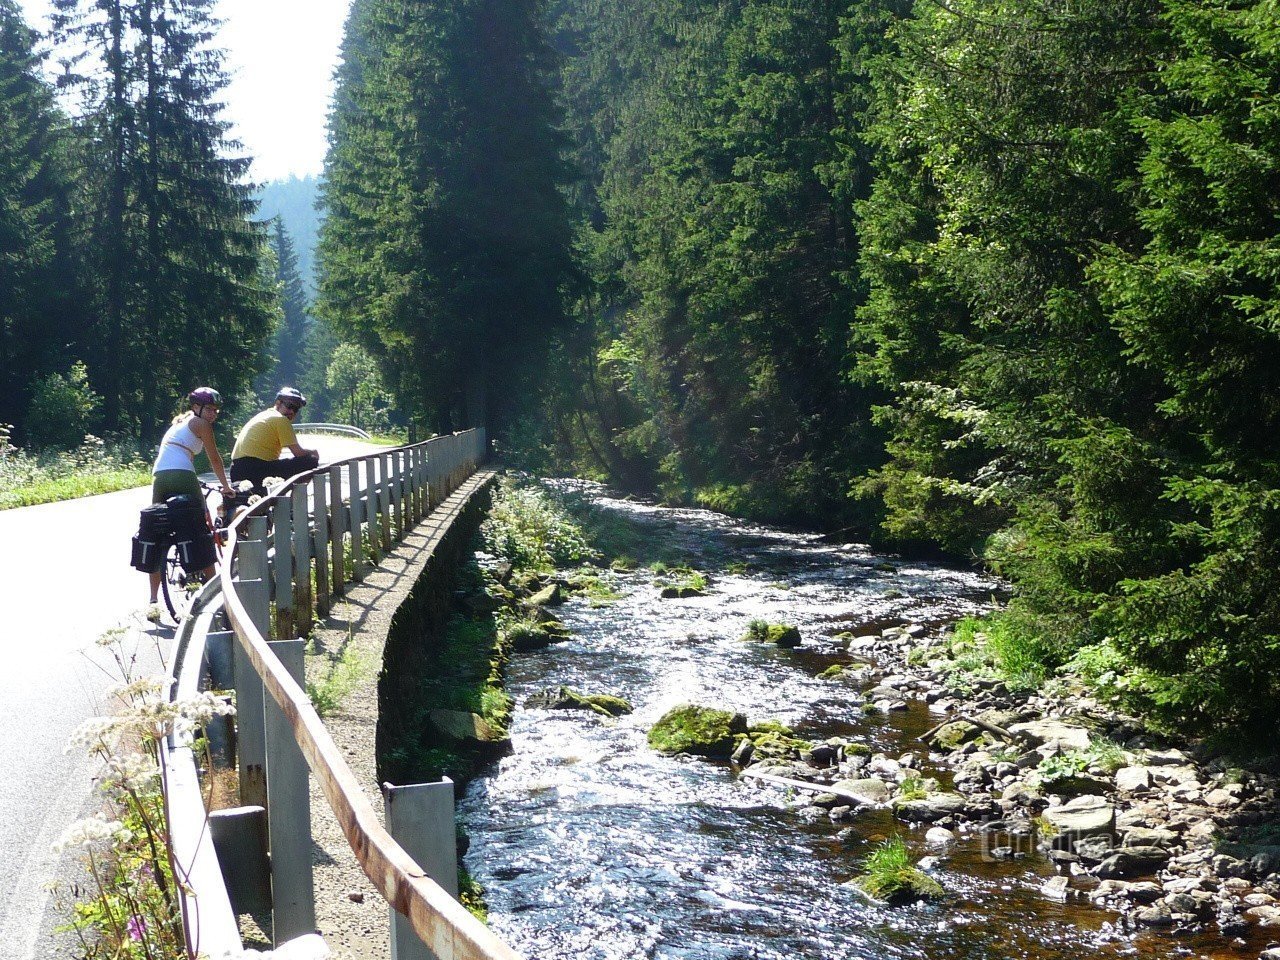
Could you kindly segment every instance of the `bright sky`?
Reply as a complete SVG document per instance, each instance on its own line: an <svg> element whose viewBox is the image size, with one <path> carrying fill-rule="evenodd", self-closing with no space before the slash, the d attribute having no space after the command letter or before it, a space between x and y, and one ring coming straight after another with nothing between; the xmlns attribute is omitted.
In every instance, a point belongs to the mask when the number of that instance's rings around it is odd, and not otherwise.
<svg viewBox="0 0 1280 960"><path fill-rule="evenodd" d="M224 21L218 44L226 51L226 66L233 80L223 95L227 105L225 115L249 154L254 157L253 180L262 181L320 173L326 148L325 126L343 25L350 0L217 0L216 13ZM30 25L45 31L51 0L20 0Z"/></svg>

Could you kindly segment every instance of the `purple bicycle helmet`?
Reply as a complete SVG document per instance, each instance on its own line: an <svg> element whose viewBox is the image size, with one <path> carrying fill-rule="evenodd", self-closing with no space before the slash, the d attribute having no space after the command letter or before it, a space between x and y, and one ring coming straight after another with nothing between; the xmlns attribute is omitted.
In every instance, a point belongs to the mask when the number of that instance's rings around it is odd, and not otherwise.
<svg viewBox="0 0 1280 960"><path fill-rule="evenodd" d="M219 392L211 387L202 386L195 389L189 393L188 398L189 404L198 406L211 405L220 407L222 404L222 398Z"/></svg>

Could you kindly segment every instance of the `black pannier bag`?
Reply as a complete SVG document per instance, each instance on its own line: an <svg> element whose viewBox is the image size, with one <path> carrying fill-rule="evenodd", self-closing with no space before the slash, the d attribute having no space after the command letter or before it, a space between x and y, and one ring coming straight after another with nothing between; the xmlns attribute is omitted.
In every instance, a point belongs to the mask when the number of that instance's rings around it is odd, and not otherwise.
<svg viewBox="0 0 1280 960"><path fill-rule="evenodd" d="M164 559L170 540L169 512L166 504L154 504L141 510L138 534L133 538L132 545L131 566L142 572L153 573L160 571L163 567Z"/></svg>
<svg viewBox="0 0 1280 960"><path fill-rule="evenodd" d="M184 570L189 573L200 571L215 564L216 554L213 537L206 520L203 499L186 494L168 498L166 502L172 539L178 550L179 560Z"/></svg>

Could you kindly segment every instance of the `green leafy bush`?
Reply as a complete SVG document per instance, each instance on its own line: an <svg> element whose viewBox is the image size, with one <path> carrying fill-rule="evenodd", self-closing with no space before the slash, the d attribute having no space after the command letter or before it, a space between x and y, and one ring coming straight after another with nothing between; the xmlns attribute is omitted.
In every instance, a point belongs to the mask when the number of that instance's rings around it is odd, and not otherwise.
<svg viewBox="0 0 1280 960"><path fill-rule="evenodd" d="M505 479L499 486L491 510L482 527L486 548L491 552L508 560L518 569L549 570L558 566L580 562L594 555L580 526L571 519L567 512L544 488L534 485L519 486Z"/></svg>
<svg viewBox="0 0 1280 960"><path fill-rule="evenodd" d="M83 362L75 361L66 373L53 373L37 381L23 426L25 441L31 447L67 450L78 446L95 427L102 398L93 391L88 382L88 371Z"/></svg>

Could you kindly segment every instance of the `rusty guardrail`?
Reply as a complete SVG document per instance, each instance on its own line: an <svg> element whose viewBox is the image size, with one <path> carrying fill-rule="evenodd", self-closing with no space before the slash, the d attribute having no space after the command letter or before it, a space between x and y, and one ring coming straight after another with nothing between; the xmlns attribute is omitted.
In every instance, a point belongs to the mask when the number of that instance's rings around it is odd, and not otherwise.
<svg viewBox="0 0 1280 960"><path fill-rule="evenodd" d="M175 676L186 691L202 671L233 675L237 700L237 760L241 808L225 812L246 822L230 832L270 838L269 879L274 941L277 945L315 933L315 912L311 873L310 805L306 771L315 777L365 874L385 899L408 922L393 925L393 956L433 956L439 960L518 960L518 955L448 894L381 824L375 811L302 688L302 643L295 635L309 630L313 612L324 613L346 582L363 580L365 571L474 473L485 454L484 430L473 430L344 460L292 478L237 519L231 530L219 571L220 591L210 590L209 604L184 624ZM177 791L166 797L174 846L201 868L190 876L183 907L191 948L213 958L236 956L240 944L227 889L213 889L216 838L191 801L190 792L200 790L188 744L171 744L166 756ZM230 633L213 630L221 614L229 621ZM255 883L253 877L241 880L241 900ZM267 514L273 516L274 530L267 532ZM419 943L404 938L410 929Z"/></svg>

